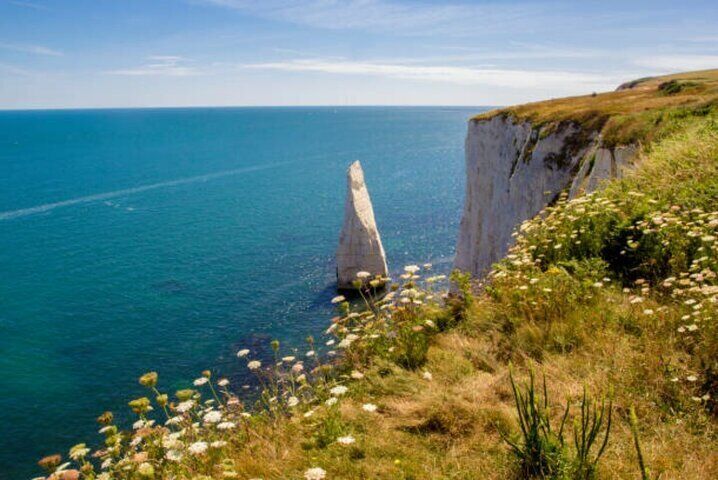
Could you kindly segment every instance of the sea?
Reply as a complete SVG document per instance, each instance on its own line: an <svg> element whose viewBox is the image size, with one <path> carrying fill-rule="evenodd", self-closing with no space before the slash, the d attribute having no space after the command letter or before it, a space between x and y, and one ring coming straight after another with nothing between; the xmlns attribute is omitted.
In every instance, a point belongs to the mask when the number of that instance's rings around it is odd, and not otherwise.
<svg viewBox="0 0 718 480"><path fill-rule="evenodd" d="M280 340L283 352L303 351L308 334L320 341L332 315L331 298L336 295L334 255L343 218L347 166L360 159L392 273L400 272L406 264L431 262L437 272L450 271L464 194L464 144L467 120L487 107L289 107L285 108L215 108L109 109L0 112L0 480L30 479L40 473L35 461L46 454L65 453L74 443L100 444L95 417L108 409L125 422L131 420L126 402L144 393L136 378L147 371L158 371L160 389L168 391L186 387L206 369L229 378L236 387L249 383L245 361L235 357L239 348L250 348L254 358L268 358L270 340Z"/></svg>

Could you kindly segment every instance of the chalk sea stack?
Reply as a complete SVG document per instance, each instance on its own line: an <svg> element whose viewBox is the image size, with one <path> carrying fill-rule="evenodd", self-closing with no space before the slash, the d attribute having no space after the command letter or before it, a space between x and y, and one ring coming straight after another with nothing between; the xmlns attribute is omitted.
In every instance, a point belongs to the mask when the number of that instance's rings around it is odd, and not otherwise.
<svg viewBox="0 0 718 480"><path fill-rule="evenodd" d="M337 288L342 289L353 289L353 283L357 278L357 273L362 271L367 272L374 276L378 275L386 277L388 273L385 253L376 224L372 205L364 179L363 171L359 161L355 161L348 169L347 178L347 193L345 207L344 223L340 235L339 244L336 255L337 265Z"/></svg>

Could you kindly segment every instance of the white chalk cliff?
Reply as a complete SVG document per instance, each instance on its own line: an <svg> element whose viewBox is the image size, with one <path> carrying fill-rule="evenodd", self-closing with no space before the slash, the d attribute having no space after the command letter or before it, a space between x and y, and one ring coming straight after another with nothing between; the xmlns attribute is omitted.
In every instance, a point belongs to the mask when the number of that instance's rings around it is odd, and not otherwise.
<svg viewBox="0 0 718 480"><path fill-rule="evenodd" d="M533 217L565 191L572 197L595 190L606 179L621 177L631 165L637 151L636 146L603 147L600 135L582 130L578 124L567 122L535 128L529 121L516 122L511 116L498 114L490 118L470 121L465 145L466 165L466 195L458 239L454 267L478 277L487 273L491 266L505 255L512 242L512 232L522 222Z"/></svg>
<svg viewBox="0 0 718 480"><path fill-rule="evenodd" d="M363 171L359 161L355 161L350 167L347 174L347 193L345 205L344 223L340 234L339 245L336 255L338 289L352 288L352 283L357 279L356 274L360 271L366 271L373 275L387 276L388 272L385 253L376 224L372 205L364 179Z"/></svg>

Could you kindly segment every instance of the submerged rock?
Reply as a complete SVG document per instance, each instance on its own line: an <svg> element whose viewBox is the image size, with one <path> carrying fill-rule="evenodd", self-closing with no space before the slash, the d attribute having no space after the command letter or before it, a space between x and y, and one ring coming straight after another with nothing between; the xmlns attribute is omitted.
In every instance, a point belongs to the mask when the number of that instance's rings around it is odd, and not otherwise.
<svg viewBox="0 0 718 480"><path fill-rule="evenodd" d="M376 275L387 276L388 272L385 254L379 233L376 224L372 205L364 179L363 171L359 161L355 161L349 168L347 175L347 195L345 205L344 223L341 232L336 256L337 264L337 281L339 289L353 288L352 283L357 279L356 274L361 271L369 272L372 276Z"/></svg>

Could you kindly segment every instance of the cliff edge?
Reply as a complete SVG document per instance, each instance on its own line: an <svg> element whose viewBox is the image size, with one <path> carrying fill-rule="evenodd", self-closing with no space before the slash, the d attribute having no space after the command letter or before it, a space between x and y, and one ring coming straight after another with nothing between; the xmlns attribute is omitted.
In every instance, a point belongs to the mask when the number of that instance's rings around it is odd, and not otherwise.
<svg viewBox="0 0 718 480"><path fill-rule="evenodd" d="M503 257L512 243L513 230L524 221L533 217L564 194L571 198L596 190L606 180L622 177L633 168L642 149L660 134L662 122L674 116L700 114L715 105L718 97L718 74L713 70L637 80L623 84L614 92L553 100L486 112L469 120L466 142L466 192L454 267L478 277L483 276L493 264Z"/></svg>

